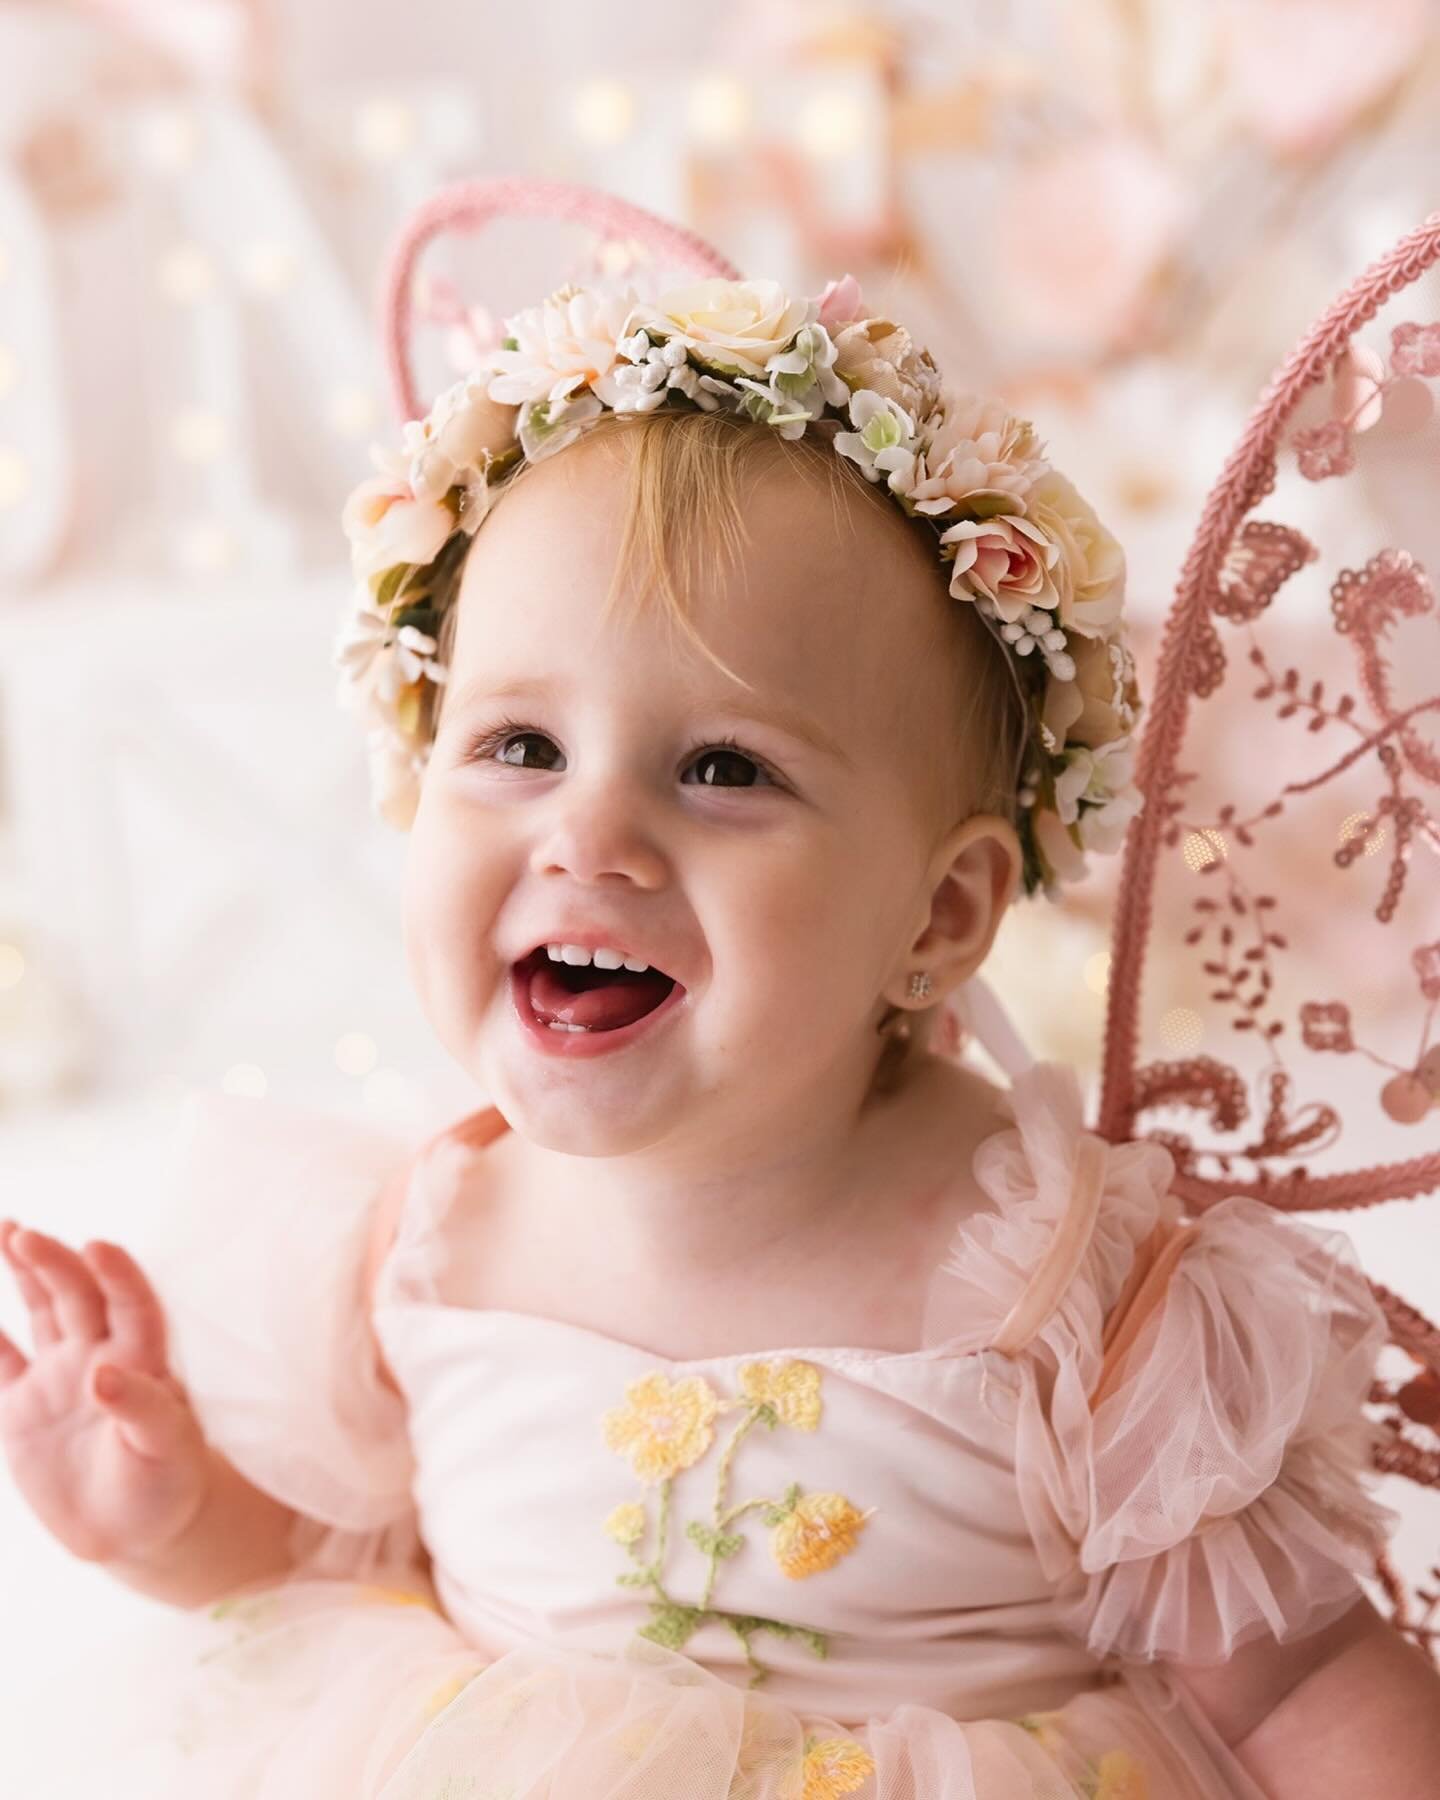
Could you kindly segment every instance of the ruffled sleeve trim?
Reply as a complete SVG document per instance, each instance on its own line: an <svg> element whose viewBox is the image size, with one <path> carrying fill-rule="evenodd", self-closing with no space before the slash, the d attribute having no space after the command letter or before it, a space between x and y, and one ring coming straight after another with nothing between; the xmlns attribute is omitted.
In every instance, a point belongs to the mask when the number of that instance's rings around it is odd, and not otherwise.
<svg viewBox="0 0 1440 1800"><path fill-rule="evenodd" d="M1315 1632L1348 1608L1399 1516L1374 1496L1372 1450L1384 1431L1363 1412L1387 1327L1346 1235L1305 1224L1250 1198L1235 1195L1189 1221L1171 1187L1174 1162L1162 1146L1136 1142L1111 1147L1085 1130L1077 1077L1067 1068L1036 1063L1011 1088L1015 1125L980 1146L973 1172L994 1207L966 1219L932 1287L925 1326L928 1342L1002 1353L1011 1368L1018 1498L1044 1574L1055 1584L1057 1618L1098 1656L1222 1663L1242 1644L1266 1633L1281 1641Z"/></svg>
<svg viewBox="0 0 1440 1800"><path fill-rule="evenodd" d="M972 1173L991 1206L965 1219L930 1286L924 1326L925 1342L965 1350L988 1348L1014 1358L1057 1318L1067 1321L1076 1344L1095 1346L1084 1372L1098 1380L1103 1315L1118 1299L1138 1243L1157 1227L1179 1219L1179 1204L1170 1193L1174 1161L1163 1147L1142 1142L1113 1146L1083 1128L1083 1104L1076 1072L1065 1065L1038 1062L1015 1078L1008 1098L1016 1125L987 1138L976 1151Z"/></svg>
<svg viewBox="0 0 1440 1800"><path fill-rule="evenodd" d="M365 1295L366 1258L375 1204L413 1154L408 1143L365 1122L282 1102L209 1093L191 1101L174 1145L164 1201L141 1257L165 1309L170 1359L208 1439L248 1480L298 1513L292 1549L307 1571L365 1576L378 1565L411 1561L419 1548L410 1490L414 1472L403 1400L381 1378Z"/></svg>

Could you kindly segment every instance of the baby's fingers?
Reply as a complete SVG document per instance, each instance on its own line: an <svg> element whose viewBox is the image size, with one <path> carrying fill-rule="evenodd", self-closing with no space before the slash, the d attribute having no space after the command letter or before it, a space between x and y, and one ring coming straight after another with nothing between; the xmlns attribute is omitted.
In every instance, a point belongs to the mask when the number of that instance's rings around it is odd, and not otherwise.
<svg viewBox="0 0 1440 1800"><path fill-rule="evenodd" d="M10 1243L48 1294L51 1310L63 1336L81 1340L99 1341L107 1334L105 1303L97 1284L82 1260L65 1244L42 1233L29 1229L13 1234Z"/></svg>
<svg viewBox="0 0 1440 1800"><path fill-rule="evenodd" d="M190 1410L169 1385L137 1371L103 1363L96 1368L91 1383L93 1396L120 1428L130 1447L138 1454L156 1460L165 1460L195 1449L199 1440L199 1428Z"/></svg>
<svg viewBox="0 0 1440 1800"><path fill-rule="evenodd" d="M144 1271L122 1246L98 1240L86 1244L83 1252L86 1263L102 1287L108 1315L111 1344L110 1354L118 1361L160 1377L168 1371L164 1314Z"/></svg>
<svg viewBox="0 0 1440 1800"><path fill-rule="evenodd" d="M29 1313L32 1339L36 1350L46 1348L60 1340L62 1334L52 1305L50 1292L20 1253L16 1243L22 1229L9 1220L0 1223L0 1249L4 1254Z"/></svg>
<svg viewBox="0 0 1440 1800"><path fill-rule="evenodd" d="M4 1332L0 1330L0 1392L26 1372L29 1365L27 1360L23 1354Z"/></svg>

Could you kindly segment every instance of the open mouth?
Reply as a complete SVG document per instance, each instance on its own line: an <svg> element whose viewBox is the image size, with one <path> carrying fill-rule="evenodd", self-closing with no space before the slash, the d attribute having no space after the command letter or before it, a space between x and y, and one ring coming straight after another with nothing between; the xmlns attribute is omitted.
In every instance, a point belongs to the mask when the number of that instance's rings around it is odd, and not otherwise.
<svg viewBox="0 0 1440 1800"><path fill-rule="evenodd" d="M622 968L611 971L594 966L552 962L542 944L515 965L515 974L537 1024L556 1031L602 1033L627 1028L661 1006L678 986L673 978L654 968L639 973Z"/></svg>

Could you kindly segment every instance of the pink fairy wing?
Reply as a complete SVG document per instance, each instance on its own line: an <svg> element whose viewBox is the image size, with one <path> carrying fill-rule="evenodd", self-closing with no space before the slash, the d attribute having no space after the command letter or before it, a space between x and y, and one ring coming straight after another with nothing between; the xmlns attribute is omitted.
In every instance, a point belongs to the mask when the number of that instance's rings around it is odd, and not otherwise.
<svg viewBox="0 0 1440 1800"><path fill-rule="evenodd" d="M1146 803L1126 842L1115 918L1098 1131L1113 1142L1153 1139L1175 1156L1174 1190L1194 1215L1241 1195L1285 1210L1357 1208L1440 1188L1440 322L1440 212L1381 258L1328 310L1279 370L1210 494L1167 621L1140 745L1138 780ZM1393 1343L1411 1358L1410 1374L1370 1386L1383 1428L1372 1455L1375 1468L1440 1487L1440 1331L1416 1309L1372 1280ZM1428 1643L1432 1595L1419 1618L1383 1549L1375 1565L1398 1627ZM1146 956L1167 958L1164 999L1145 995Z"/></svg>
<svg viewBox="0 0 1440 1800"><path fill-rule="evenodd" d="M1238 1192L1287 1208L1352 1207L1440 1187L1440 605L1440 327L1433 297L1412 290L1440 256L1440 213L1385 255L1330 309L1281 368L1210 495L1168 619L1142 737L1138 780L1147 802L1127 841L1114 926L1100 1129L1108 1138L1157 1137L1177 1158L1176 1188L1195 1210ZM1177 958L1163 1014L1144 1005L1145 957Z"/></svg>
<svg viewBox="0 0 1440 1800"><path fill-rule="evenodd" d="M403 422L423 416L427 408L418 391L413 365L414 287L418 258L431 239L450 231L473 233L501 218L551 219L577 223L604 237L637 239L657 256L704 275L740 280L740 272L697 234L609 193L574 184L515 177L465 181L444 187L413 213L393 251L384 292L384 338L395 406Z"/></svg>

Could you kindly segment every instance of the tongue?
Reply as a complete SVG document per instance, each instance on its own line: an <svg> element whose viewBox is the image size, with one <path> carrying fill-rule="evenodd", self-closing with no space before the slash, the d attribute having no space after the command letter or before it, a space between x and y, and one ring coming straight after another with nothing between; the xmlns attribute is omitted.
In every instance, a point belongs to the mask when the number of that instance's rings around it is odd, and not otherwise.
<svg viewBox="0 0 1440 1800"><path fill-rule="evenodd" d="M654 971L635 973L622 970L601 978L599 984L579 991L570 988L547 960L536 969L530 980L529 1001L542 1025L553 1021L600 1031L614 1030L632 1023L658 1007L674 985L669 978Z"/></svg>

